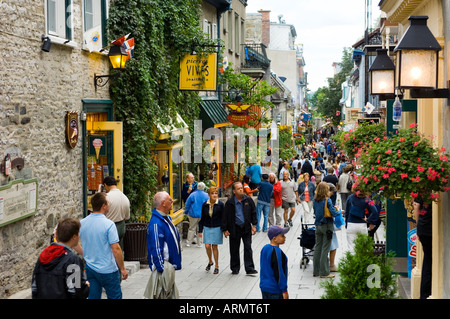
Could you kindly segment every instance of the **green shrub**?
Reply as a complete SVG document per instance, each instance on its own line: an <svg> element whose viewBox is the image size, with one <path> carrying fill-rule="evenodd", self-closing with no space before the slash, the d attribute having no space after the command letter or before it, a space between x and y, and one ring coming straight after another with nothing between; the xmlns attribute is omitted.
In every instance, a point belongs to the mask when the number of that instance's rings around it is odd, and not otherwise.
<svg viewBox="0 0 450 319"><path fill-rule="evenodd" d="M338 266L340 274L340 281L336 284L333 279L322 282L321 285L325 290L324 295L320 298L325 299L393 299L397 297L397 291L396 276L392 274L392 267L393 263L392 259L387 257L394 257L392 252L386 257L385 255L376 256L374 252L374 243L372 238L366 235L359 234L355 241L355 253L346 252L344 258L339 262Z"/></svg>

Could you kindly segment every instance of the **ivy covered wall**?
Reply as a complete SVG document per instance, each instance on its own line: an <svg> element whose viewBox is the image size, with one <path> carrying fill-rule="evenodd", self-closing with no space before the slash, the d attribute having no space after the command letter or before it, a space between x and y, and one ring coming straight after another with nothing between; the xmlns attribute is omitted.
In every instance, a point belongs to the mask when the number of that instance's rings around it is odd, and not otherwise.
<svg viewBox="0 0 450 319"><path fill-rule="evenodd" d="M121 76L112 81L110 87L114 108L115 119L123 122L124 176L125 193L130 199L132 214L142 215L149 206L151 197L156 190L156 163L151 160L152 149L156 144L153 128L156 122L166 124L179 113L190 127L199 114L199 97L197 92L178 91L179 60L182 55L190 52L194 39L200 43L205 42L200 25L200 10L201 0L112 0L110 6L108 24L108 38L110 42L128 33L135 39L134 59L129 60Z"/></svg>

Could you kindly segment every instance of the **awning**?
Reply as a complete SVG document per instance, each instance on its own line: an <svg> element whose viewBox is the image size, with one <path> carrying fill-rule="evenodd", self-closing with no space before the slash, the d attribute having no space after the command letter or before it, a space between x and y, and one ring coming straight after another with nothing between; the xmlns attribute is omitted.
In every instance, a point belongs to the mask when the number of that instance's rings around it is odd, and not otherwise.
<svg viewBox="0 0 450 319"><path fill-rule="evenodd" d="M175 120L176 124L175 125L171 119L171 124L167 124L165 125L160 123L156 123L156 128L158 132L157 140L161 140L168 139L170 138L172 133L177 131L184 132L188 132L189 130L188 126L181 116L177 113L176 115L176 119Z"/></svg>
<svg viewBox="0 0 450 319"><path fill-rule="evenodd" d="M228 114L224 107L216 98L212 99L203 99L200 103L200 114L199 116L202 121L202 129L227 125L230 123L227 119Z"/></svg>

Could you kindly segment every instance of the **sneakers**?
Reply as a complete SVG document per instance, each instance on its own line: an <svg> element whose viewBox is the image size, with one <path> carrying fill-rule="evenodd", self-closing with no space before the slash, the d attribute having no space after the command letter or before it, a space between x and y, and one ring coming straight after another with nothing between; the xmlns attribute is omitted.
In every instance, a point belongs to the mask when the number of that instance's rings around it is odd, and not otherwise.
<svg viewBox="0 0 450 319"><path fill-rule="evenodd" d="M288 223L291 228L293 225L293 223L291 219L290 220L289 218Z"/></svg>

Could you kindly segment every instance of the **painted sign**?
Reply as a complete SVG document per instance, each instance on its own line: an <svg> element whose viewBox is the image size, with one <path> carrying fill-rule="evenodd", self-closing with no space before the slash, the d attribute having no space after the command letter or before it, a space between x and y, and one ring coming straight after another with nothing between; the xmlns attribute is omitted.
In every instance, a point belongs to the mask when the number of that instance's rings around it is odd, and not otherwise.
<svg viewBox="0 0 450 319"><path fill-rule="evenodd" d="M69 147L73 149L76 145L78 140L79 132L78 113L76 112L68 112L67 111L65 120L66 124L66 140Z"/></svg>
<svg viewBox="0 0 450 319"><path fill-rule="evenodd" d="M217 91L217 53L210 53L208 54L201 54L195 55L187 54L180 59L180 69L179 90L185 90L212 91Z"/></svg>
<svg viewBox="0 0 450 319"><path fill-rule="evenodd" d="M252 106L248 104L242 104L238 102L239 103L233 104L227 104L227 106L231 111L227 117L227 119L229 122L238 126L243 126L249 122L249 120L255 119L255 116L250 115L248 111L248 109Z"/></svg>
<svg viewBox="0 0 450 319"><path fill-rule="evenodd" d="M3 186L0 186L0 227L14 222L21 219L34 215L37 211L38 185L37 179L26 180L20 179L18 180L14 180Z"/></svg>

